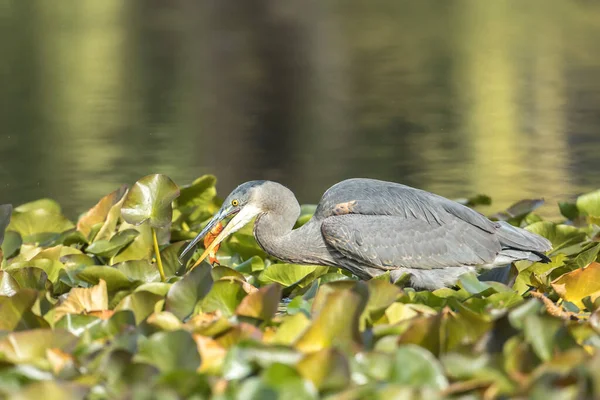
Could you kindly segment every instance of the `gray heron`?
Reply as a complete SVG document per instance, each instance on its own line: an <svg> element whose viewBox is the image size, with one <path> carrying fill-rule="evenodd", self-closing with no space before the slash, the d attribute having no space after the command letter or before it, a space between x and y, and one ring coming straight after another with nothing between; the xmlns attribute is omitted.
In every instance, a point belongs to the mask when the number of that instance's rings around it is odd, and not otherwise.
<svg viewBox="0 0 600 400"><path fill-rule="evenodd" d="M551 243L545 238L502 221L494 222L472 209L438 195L397 183L361 178L343 180L329 188L322 197L312 218L300 228L293 229L300 214L300 206L293 192L281 184L270 181L251 181L238 186L225 200L219 211L181 253L180 259L191 252L202 238L221 221L233 217L191 268L199 264L219 243L255 218L254 235L261 248L271 256L289 263L331 266L346 269L362 279L368 279L389 271L393 282L408 273L412 286L430 290L454 285L461 274L505 266L519 260L548 262L549 258L544 253L552 249Z"/></svg>

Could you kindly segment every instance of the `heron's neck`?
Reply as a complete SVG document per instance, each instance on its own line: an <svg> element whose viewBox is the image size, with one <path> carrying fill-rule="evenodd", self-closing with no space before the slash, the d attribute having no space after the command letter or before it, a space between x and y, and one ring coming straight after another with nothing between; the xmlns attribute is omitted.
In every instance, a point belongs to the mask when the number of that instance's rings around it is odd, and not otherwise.
<svg viewBox="0 0 600 400"><path fill-rule="evenodd" d="M254 229L255 238L261 247L269 254L281 260L299 264L324 264L329 255L317 224L306 223L303 227L294 230L293 228L300 213L300 207L294 198L295 205L287 204L285 208L264 213L257 218Z"/></svg>

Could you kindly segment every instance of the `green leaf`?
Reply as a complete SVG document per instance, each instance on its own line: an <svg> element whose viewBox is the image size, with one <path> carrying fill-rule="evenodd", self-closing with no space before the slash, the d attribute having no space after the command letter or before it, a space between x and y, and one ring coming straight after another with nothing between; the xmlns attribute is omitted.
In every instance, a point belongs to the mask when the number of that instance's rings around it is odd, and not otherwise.
<svg viewBox="0 0 600 400"><path fill-rule="evenodd" d="M160 276L156 266L152 264L147 260L132 260L113 265L116 269L120 271L131 281L148 283L153 282L160 282Z"/></svg>
<svg viewBox="0 0 600 400"><path fill-rule="evenodd" d="M200 309L204 312L209 312L220 311L224 316L229 317L235 314L236 309L246 295L242 283L236 280L219 280L214 282L211 289L205 297L200 301Z"/></svg>
<svg viewBox="0 0 600 400"><path fill-rule="evenodd" d="M468 293L473 294L478 294L484 292L492 287L487 283L480 281L474 273L465 273L460 276L459 279L460 284Z"/></svg>
<svg viewBox="0 0 600 400"><path fill-rule="evenodd" d="M22 239L20 234L14 231L6 231L4 234L4 239L2 243L1 248L4 258L8 259L14 256L20 248L22 244Z"/></svg>
<svg viewBox="0 0 600 400"><path fill-rule="evenodd" d="M61 214L48 211L44 209L35 209L29 211L13 213L10 223L7 228L20 234L24 243L30 243L43 242L49 238L57 235L74 227L73 223Z"/></svg>
<svg viewBox="0 0 600 400"><path fill-rule="evenodd" d="M231 268L224 266L218 265L213 267L211 272L213 280L216 281L224 277L228 277L235 278L243 282L246 280L243 274Z"/></svg>
<svg viewBox="0 0 600 400"><path fill-rule="evenodd" d="M361 319L363 326L365 322L373 322L380 318L384 315L385 309L393 303L401 294L402 290L388 281L372 279L367 282L367 286L369 291L369 298Z"/></svg>
<svg viewBox="0 0 600 400"><path fill-rule="evenodd" d="M120 226L121 231L128 230L131 228L138 230L139 234L131 243L111 259L111 263L115 264L126 261L137 260L150 260L153 252L152 235L151 227L147 224L135 226L125 223Z"/></svg>
<svg viewBox="0 0 600 400"><path fill-rule="evenodd" d="M92 284L98 284L102 280L106 282L107 290L111 292L114 292L118 290L130 288L136 285L130 280L124 273L111 266L90 266L85 268L84 268L76 273L77 278L85 282Z"/></svg>
<svg viewBox="0 0 600 400"><path fill-rule="evenodd" d="M291 286L299 282L307 276L318 270L328 269L326 267L311 265L281 264L272 264L264 269L259 275L258 279L262 284L277 283L285 287Z"/></svg>
<svg viewBox="0 0 600 400"><path fill-rule="evenodd" d="M538 357L546 362L551 359L553 355L553 350L555 345L556 335L562 324L559 320L547 316L529 315L524 320L524 333L526 341L530 344Z"/></svg>
<svg viewBox="0 0 600 400"><path fill-rule="evenodd" d="M168 292L172 285L173 284L161 282L153 282L151 283L146 283L139 286L134 290L137 292L144 291L148 292L153 293L162 297L166 296Z"/></svg>
<svg viewBox="0 0 600 400"><path fill-rule="evenodd" d="M15 212L21 213L30 211L35 210L40 210L40 209L56 214L61 214L61 208L59 204L54 200L46 198L42 198L44 199L39 199L34 201L23 204L15 208Z"/></svg>
<svg viewBox="0 0 600 400"><path fill-rule="evenodd" d="M283 399L290 399L292 398L300 400L304 399L309 400L317 399L318 397L316 390L305 382L296 370L291 366L280 363L275 363L268 366L261 375L262 380L267 387L271 388L277 393L277 397Z"/></svg>
<svg viewBox="0 0 600 400"><path fill-rule="evenodd" d="M186 242L182 241L181 242L177 242L170 245L161 250L160 252L163 264L164 272L167 279L177 275L180 271L184 271L184 268L179 261L179 255L183 246L186 245Z"/></svg>
<svg viewBox="0 0 600 400"><path fill-rule="evenodd" d="M577 228L569 225L557 224L547 221L540 221L527 226L525 229L529 231L540 235L550 240L555 251L566 246L581 242L586 239L586 233L581 231Z"/></svg>
<svg viewBox="0 0 600 400"><path fill-rule="evenodd" d="M168 332L158 332L148 338L140 337L138 344L138 353L134 356L134 361L139 362L144 362L155 366L160 370L164 372L180 370L187 370L196 371L200 365L200 356L198 353L196 344L191 335L186 331L179 330Z"/></svg>
<svg viewBox="0 0 600 400"><path fill-rule="evenodd" d="M197 302L205 296L211 289L213 282L211 274L211 268L208 264L204 263L189 272L179 281L173 284L167 295L165 306L165 310L171 312L179 318L183 320L192 313Z"/></svg>
<svg viewBox="0 0 600 400"><path fill-rule="evenodd" d="M368 295L368 291L365 284L361 282L356 282L352 288L335 290L331 291L326 297L322 305L319 309L318 314L314 316L312 324L300 338L296 344L297 348L305 352L316 351L334 344L341 346L347 346L361 341L358 328L359 318L363 311L367 303Z"/></svg>
<svg viewBox="0 0 600 400"><path fill-rule="evenodd" d="M345 356L340 351L333 349L324 349L317 352L309 354L302 359L297 365L298 370L302 376L312 382L315 387L321 391L331 391L342 390L349 386L351 382L350 373L350 366Z"/></svg>
<svg viewBox="0 0 600 400"><path fill-rule="evenodd" d="M570 220L572 220L576 219L579 215L579 210L576 204L568 202L560 202L558 203L561 214L565 217Z"/></svg>
<svg viewBox="0 0 600 400"><path fill-rule="evenodd" d="M265 269L265 262L261 257L257 256L253 256L245 261L233 267L233 269L244 274L251 274L255 272L262 271Z"/></svg>
<svg viewBox="0 0 600 400"><path fill-rule="evenodd" d="M309 318L304 313L300 312L295 314L283 317L283 320L281 324L278 328L270 343L277 344L284 344L289 345L295 342L310 324Z"/></svg>
<svg viewBox="0 0 600 400"><path fill-rule="evenodd" d="M149 175L137 181L126 196L121 212L123 219L129 223L135 225L139 225L149 220L150 226L154 228L162 228L170 225L172 217L172 209L171 202L180 195L179 189L175 183L167 176L159 174Z"/></svg>
<svg viewBox="0 0 600 400"><path fill-rule="evenodd" d="M448 387L448 382L444 374L442 366L436 358L430 352L423 348L415 345L402 345L397 349L389 381L403 385L421 387L430 387L442 390Z"/></svg>
<svg viewBox="0 0 600 400"><path fill-rule="evenodd" d="M41 327L46 327L48 324L42 319L32 313L31 309L36 301L38 293L34 290L28 289L20 289L10 297L0 296L0 311L2 316L0 319L0 331L4 330L8 331L30 329Z"/></svg>
<svg viewBox="0 0 600 400"><path fill-rule="evenodd" d="M48 289L51 284L48 280L48 276L45 271L39 268L31 267L25 267L12 270L9 272L12 277L17 283L21 288L27 288L39 290L39 291Z"/></svg>
<svg viewBox="0 0 600 400"><path fill-rule="evenodd" d="M4 240L5 231L10 222L12 212L12 208L13 209L11 204L2 204L4 205L0 205L0 245L2 245Z"/></svg>
<svg viewBox="0 0 600 400"><path fill-rule="evenodd" d="M35 382L28 385L22 390L14 394L9 398L12 400L48 399L84 399L89 390L90 389L83 385L71 382L62 382L47 380Z"/></svg>
<svg viewBox="0 0 600 400"><path fill-rule="evenodd" d="M594 217L600 217L600 189L580 196L576 199L576 204L579 211L589 216Z"/></svg>
<svg viewBox="0 0 600 400"><path fill-rule="evenodd" d="M282 292L281 286L277 284L273 284L260 288L258 291L251 293L245 297L236 309L236 314L242 316L250 317L266 321L270 320L277 311Z"/></svg>
<svg viewBox="0 0 600 400"><path fill-rule="evenodd" d="M206 206L212 203L213 200L216 195L216 191L215 187L216 183L216 177L212 175L205 175L196 179L191 185L181 188L181 193L177 201L177 206L182 208L193 206L193 207ZM212 212L212 210L208 212Z"/></svg>
<svg viewBox="0 0 600 400"><path fill-rule="evenodd" d="M91 239L90 236L95 225L100 224L104 224L108 217L111 208L121 200L127 191L128 187L124 185L101 199L96 205L79 218L77 225L77 230L81 232L86 238Z"/></svg>
<svg viewBox="0 0 600 400"><path fill-rule="evenodd" d="M123 298L115 308L115 311L127 310L131 310L135 316L136 324L140 324L144 320L154 311L155 306L158 301L163 300L163 296L146 291L137 291Z"/></svg>
<svg viewBox="0 0 600 400"><path fill-rule="evenodd" d="M0 354L3 354L5 360L15 363L29 363L40 364L45 360L46 354L46 350L56 348L68 353L73 350L79 338L66 331L58 329L54 330L46 329L32 329L32 330L10 333L6 336L0 339Z"/></svg>
<svg viewBox="0 0 600 400"><path fill-rule="evenodd" d="M94 242L86 248L86 252L102 257L110 258L117 254L121 250L133 242L136 237L141 233L135 229L127 229L117 233L109 240L98 240Z"/></svg>
<svg viewBox="0 0 600 400"><path fill-rule="evenodd" d="M600 249L600 243L595 243L594 245L582 252L578 254L574 261L578 268L582 268L586 267L596 260Z"/></svg>

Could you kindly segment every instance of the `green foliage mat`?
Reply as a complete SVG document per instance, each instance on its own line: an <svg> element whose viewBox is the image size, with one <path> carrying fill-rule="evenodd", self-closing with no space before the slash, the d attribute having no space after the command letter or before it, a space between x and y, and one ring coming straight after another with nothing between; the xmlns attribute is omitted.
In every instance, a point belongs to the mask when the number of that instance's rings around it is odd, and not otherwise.
<svg viewBox="0 0 600 400"><path fill-rule="evenodd" d="M597 261L600 248L600 190L579 197L576 202L558 204L564 220L557 222L544 221L533 212L542 202L529 199L493 216L547 237L554 245L549 264L520 262L513 266L513 286L480 281L473 275L464 275L456 287L427 292L391 284L385 275L363 283L347 272L329 267L282 264L268 257L254 242L251 224L225 242L217 254L221 265L212 268L206 262L189 272L176 259L185 242L196 235L220 206L213 176L205 176L180 189L166 176L154 175L140 179L130 190L125 186L106 196L74 223L64 216L58 203L46 198L14 208L0 205L0 227L3 234L0 279L0 398L176 399L180 398L265 399L312 399L465 398L474 399L519 398L600 399L600 265ZM303 206L298 226L309 219L315 206ZM463 201L470 206L491 201L486 195Z"/></svg>

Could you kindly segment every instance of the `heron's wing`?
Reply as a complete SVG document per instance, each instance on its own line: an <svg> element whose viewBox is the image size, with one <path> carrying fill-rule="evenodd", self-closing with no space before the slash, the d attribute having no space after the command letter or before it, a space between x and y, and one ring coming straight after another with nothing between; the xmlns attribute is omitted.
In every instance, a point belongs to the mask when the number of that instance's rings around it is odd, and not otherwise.
<svg viewBox="0 0 600 400"><path fill-rule="evenodd" d="M440 196L421 190L395 183L361 178L356 178L343 181L331 187L323 196L315 213L316 217L322 219L336 215L353 214L391 216L422 220L432 225L444 225L458 218L463 221L487 232L493 233L501 227L494 222L472 209Z"/></svg>
<svg viewBox="0 0 600 400"><path fill-rule="evenodd" d="M431 223L418 218L407 218L395 216L347 214L329 217L323 220L321 230L326 242L345 257L359 263L384 270L392 270L402 267L406 268L425 269L487 264L492 262L501 249L500 244L494 235L456 217L447 219L443 224Z"/></svg>

